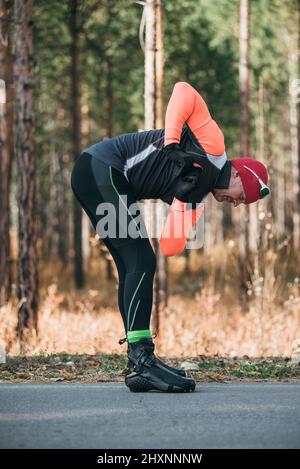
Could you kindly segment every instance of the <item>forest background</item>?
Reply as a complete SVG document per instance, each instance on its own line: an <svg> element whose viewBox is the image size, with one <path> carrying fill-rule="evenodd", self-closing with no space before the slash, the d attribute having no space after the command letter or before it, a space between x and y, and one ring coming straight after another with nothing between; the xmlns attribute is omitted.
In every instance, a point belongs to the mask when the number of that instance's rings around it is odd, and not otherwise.
<svg viewBox="0 0 300 469"><path fill-rule="evenodd" d="M207 199L205 215L205 243L202 249L185 251L182 255L163 260L159 279L164 282L154 304L157 350L164 355L196 357L200 355L249 356L289 356L300 347L300 178L299 113L300 91L299 55L300 31L300 2L273 0L187 0L144 2L119 0L9 1L0 0L1 39L0 54L1 102L0 106L1 208L0 277L1 282L0 331L1 346L7 355L65 353L74 354L122 353L117 340L125 335L117 305L117 275L115 267L103 243L95 235L86 216L76 204L70 185L70 174L74 163L83 149L93 143L116 135L145 129L162 127L165 109L175 83L186 80L200 92L225 136L226 149L229 159L248 155L267 163L270 174L271 196L250 207L219 204L211 196ZM149 113L155 104L149 102L149 83L156 83L156 99L163 104L157 121L150 123ZM162 73L147 67L147 59L155 54L163 58ZM151 17L156 25L156 38L151 31Z"/></svg>

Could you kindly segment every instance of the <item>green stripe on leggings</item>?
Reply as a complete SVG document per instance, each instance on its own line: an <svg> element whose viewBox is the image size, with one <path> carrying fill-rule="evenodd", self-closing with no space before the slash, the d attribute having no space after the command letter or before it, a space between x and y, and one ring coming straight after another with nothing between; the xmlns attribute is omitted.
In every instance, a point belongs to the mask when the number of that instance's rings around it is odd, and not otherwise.
<svg viewBox="0 0 300 469"><path fill-rule="evenodd" d="M127 337L128 343L133 343L138 341L143 338L151 338L152 336L149 328L145 330L128 331L127 333Z"/></svg>

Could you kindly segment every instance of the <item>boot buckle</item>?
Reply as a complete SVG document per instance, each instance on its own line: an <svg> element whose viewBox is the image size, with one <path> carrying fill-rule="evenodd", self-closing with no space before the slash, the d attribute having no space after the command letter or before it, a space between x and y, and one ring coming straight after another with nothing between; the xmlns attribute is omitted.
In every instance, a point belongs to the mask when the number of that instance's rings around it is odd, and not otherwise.
<svg viewBox="0 0 300 469"><path fill-rule="evenodd" d="M117 342L121 345L125 342L127 341L127 337L121 339Z"/></svg>

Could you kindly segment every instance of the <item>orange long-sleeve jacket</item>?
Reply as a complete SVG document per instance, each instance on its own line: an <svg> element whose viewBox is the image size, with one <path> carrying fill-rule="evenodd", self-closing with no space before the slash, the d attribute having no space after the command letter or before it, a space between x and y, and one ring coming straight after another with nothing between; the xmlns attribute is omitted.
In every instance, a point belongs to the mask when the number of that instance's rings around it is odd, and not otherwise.
<svg viewBox="0 0 300 469"><path fill-rule="evenodd" d="M172 143L180 143L183 124L188 126L201 146L206 151L206 157L212 165L209 164L203 172L203 180L210 183L209 172L213 165L218 167L219 171L223 168L227 161L227 156L225 150L224 137L223 133L217 124L212 118L205 102L199 93L189 84L185 82L176 82L166 110L165 122L164 145ZM165 223L160 241L160 247L163 253L167 256L179 254L184 248L186 244L189 231L203 213L203 208L193 209L191 218L185 215L186 203L181 201L174 197L168 217ZM176 231L178 232L179 227L181 230L181 236L175 236ZM197 201L197 189L195 193ZM185 225L185 229L181 228Z"/></svg>
<svg viewBox="0 0 300 469"><path fill-rule="evenodd" d="M199 93L188 82L177 82L174 86L173 91L169 100L165 117L165 125L164 144L174 143L179 143L183 125L186 123L192 131L199 142L207 153L213 156L221 156L225 153L224 137L223 133L217 124L212 118L205 102Z"/></svg>

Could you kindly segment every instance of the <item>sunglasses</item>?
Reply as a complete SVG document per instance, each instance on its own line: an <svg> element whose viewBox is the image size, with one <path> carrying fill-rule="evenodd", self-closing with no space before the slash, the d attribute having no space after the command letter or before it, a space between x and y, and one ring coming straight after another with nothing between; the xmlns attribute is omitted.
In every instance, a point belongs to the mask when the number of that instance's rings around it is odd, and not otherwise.
<svg viewBox="0 0 300 469"><path fill-rule="evenodd" d="M260 184L260 199L261 199L267 196L267 195L271 193L271 191L269 187L265 184L253 170L248 167L249 166L244 165L244 168L248 169L252 174L256 177Z"/></svg>

